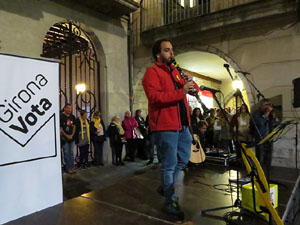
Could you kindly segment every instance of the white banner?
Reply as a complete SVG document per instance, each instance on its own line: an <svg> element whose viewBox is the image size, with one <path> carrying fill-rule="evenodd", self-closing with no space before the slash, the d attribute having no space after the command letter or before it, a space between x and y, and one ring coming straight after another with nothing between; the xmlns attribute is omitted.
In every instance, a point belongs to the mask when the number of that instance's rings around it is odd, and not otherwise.
<svg viewBox="0 0 300 225"><path fill-rule="evenodd" d="M59 101L58 97L59 89L58 79L59 75L59 63L8 55L0 55L0 141L1 145L0 170L0 205L5 206L0 212L0 223L5 222L50 206L58 203L62 201L59 135ZM16 194L21 191L22 195L15 198ZM32 181L32 185L27 184ZM31 192L35 189L35 193Z"/></svg>

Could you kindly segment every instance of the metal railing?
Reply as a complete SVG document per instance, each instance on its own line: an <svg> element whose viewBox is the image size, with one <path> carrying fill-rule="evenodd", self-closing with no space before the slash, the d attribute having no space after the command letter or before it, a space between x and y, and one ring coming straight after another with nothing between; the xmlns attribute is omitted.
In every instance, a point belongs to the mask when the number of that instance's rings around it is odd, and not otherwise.
<svg viewBox="0 0 300 225"><path fill-rule="evenodd" d="M140 13L141 19L141 31L145 31L162 26L169 24L176 23L193 17L200 16L207 14L236 6L245 4L256 1L262 1L260 0L142 0L141 3Z"/></svg>

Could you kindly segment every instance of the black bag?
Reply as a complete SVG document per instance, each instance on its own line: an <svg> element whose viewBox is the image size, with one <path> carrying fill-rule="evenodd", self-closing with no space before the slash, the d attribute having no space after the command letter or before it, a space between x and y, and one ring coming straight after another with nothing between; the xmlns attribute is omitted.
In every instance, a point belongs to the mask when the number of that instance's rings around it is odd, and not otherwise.
<svg viewBox="0 0 300 225"><path fill-rule="evenodd" d="M99 143L106 141L106 139L105 135L99 135L101 136L96 136L96 142L101 142Z"/></svg>

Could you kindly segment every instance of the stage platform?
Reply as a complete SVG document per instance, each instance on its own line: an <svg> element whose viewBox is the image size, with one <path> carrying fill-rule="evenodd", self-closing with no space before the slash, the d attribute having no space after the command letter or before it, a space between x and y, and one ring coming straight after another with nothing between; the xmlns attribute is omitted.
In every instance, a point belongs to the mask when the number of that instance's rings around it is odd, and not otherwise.
<svg viewBox="0 0 300 225"><path fill-rule="evenodd" d="M9 225L84 225L88 224L95 225L150 225L176 224L173 218L165 214L161 211L164 200L156 191L160 183L159 164L145 165L146 161L129 163L124 167L107 166L98 168L94 167L87 170L78 171L76 174L64 174L63 176L65 201L63 203L7 223ZM222 218L226 212L232 211L232 208L212 213L214 216L209 217L201 215L201 210L211 208L232 205L236 198L236 187L231 195L229 191L228 179L236 177L236 171L228 167L206 163L205 164L187 171L181 173L176 186L177 194L179 195L181 206L185 213L185 224L206 225L225 225L226 223ZM279 214L282 216L291 193L300 171L293 169L273 167L271 173L271 179L280 183L279 188ZM250 215L246 224L265 224L264 222Z"/></svg>

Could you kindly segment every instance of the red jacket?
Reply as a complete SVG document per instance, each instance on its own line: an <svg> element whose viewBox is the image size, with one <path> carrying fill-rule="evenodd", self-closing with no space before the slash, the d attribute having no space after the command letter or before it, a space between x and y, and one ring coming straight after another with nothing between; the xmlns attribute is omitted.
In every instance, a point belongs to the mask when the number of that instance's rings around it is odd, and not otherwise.
<svg viewBox="0 0 300 225"><path fill-rule="evenodd" d="M170 67L162 63L157 62L151 67L147 68L146 72L142 81L143 86L145 92L148 99L148 107L149 123L151 131L176 130L182 129L180 115L179 101L184 100L187 112L189 124L190 122L189 108L187 102L186 95L182 88L186 82L181 77L177 69L172 65ZM179 89L175 91L175 86L173 81L171 77L171 73L179 88ZM199 86L195 83L195 88L199 91Z"/></svg>

